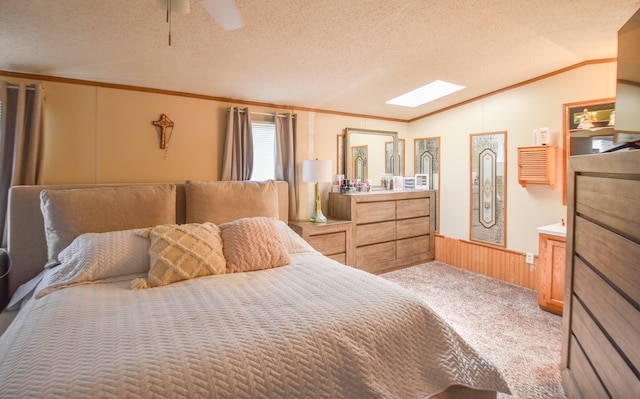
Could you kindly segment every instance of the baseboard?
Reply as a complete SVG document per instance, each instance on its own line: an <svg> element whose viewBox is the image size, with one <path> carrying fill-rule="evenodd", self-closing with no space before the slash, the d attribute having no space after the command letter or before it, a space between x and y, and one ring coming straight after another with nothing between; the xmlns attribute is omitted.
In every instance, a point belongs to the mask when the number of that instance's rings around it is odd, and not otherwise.
<svg viewBox="0 0 640 399"><path fill-rule="evenodd" d="M526 263L526 254L514 251L473 242L436 235L435 244L435 260L454 266L481 274L530 289L537 290L537 283L535 267ZM534 266L538 261L537 255L534 260Z"/></svg>

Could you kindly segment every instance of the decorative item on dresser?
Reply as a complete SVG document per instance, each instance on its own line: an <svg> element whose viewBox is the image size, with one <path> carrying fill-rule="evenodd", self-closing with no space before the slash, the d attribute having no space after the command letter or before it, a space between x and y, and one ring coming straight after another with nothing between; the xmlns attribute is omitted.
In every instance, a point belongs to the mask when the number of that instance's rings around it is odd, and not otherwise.
<svg viewBox="0 0 640 399"><path fill-rule="evenodd" d="M353 265L353 260L351 259L352 251L350 250L352 235L352 222L344 220L328 219L326 223L319 224L309 221L298 221L290 222L289 226L315 249L324 255L346 265Z"/></svg>
<svg viewBox="0 0 640 399"><path fill-rule="evenodd" d="M563 321L563 346L561 367L564 387L568 398L640 398L640 381L637 374L640 369L640 312L640 240L640 151L625 151L616 153L576 156L569 158L566 280Z"/></svg>
<svg viewBox="0 0 640 399"><path fill-rule="evenodd" d="M331 217L353 221L353 237L351 249L355 267L373 273L380 273L433 260L435 252L434 215L435 209L435 192L428 190L422 191L377 191L366 193L343 194L329 193L329 213Z"/></svg>

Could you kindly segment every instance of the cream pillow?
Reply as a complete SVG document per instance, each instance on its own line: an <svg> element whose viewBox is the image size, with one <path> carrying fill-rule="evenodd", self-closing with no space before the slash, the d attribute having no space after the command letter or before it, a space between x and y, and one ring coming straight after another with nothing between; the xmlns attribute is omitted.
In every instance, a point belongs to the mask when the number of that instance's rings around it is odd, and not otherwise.
<svg viewBox="0 0 640 399"><path fill-rule="evenodd" d="M142 228L176 222L176 188L174 184L156 184L152 185L110 186L94 188L44 190L40 193L41 209L43 215L48 255L47 267L59 265L58 254L78 236L84 233L97 233Z"/></svg>
<svg viewBox="0 0 640 399"><path fill-rule="evenodd" d="M185 181L185 191L186 223L194 223L213 222L220 224L247 217L260 216L278 218L279 214L277 185L274 180L263 182L235 181Z"/></svg>
<svg viewBox="0 0 640 399"><path fill-rule="evenodd" d="M238 220L220 225L223 244L223 250L226 261L226 269L228 273L252 271L282 266L291 263L290 258L276 225L276 220L264 217L252 217Z"/></svg>
<svg viewBox="0 0 640 399"><path fill-rule="evenodd" d="M204 224L162 225L140 231L139 234L150 238L151 242L149 249L150 261L151 263L147 279L135 279L132 284L133 289L156 287L167 285L175 282L203 276L221 274L225 273L226 264L223 252L223 246L219 227L212 223L202 223Z"/></svg>

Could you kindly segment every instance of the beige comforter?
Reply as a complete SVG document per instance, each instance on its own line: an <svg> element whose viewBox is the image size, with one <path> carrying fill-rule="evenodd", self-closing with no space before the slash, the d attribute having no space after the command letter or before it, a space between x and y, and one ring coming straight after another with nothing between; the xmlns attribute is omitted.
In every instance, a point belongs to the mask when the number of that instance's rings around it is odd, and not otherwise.
<svg viewBox="0 0 640 399"><path fill-rule="evenodd" d="M61 289L25 303L13 323L0 338L0 398L108 397L271 398L427 398L455 384L489 390L508 392L508 387L494 366L475 351L421 301L405 290L378 277L333 262L291 238L286 240L292 253L292 265L268 270L198 278L158 288L134 291L129 288L130 281L78 285Z"/></svg>

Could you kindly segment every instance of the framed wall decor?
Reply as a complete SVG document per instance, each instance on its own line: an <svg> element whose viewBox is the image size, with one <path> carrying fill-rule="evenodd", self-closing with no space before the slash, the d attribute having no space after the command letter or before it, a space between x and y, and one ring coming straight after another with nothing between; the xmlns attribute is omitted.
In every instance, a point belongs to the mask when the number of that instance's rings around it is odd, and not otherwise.
<svg viewBox="0 0 640 399"><path fill-rule="evenodd" d="M507 170L506 166L507 158L506 150L507 140L506 132L495 132L491 133L470 134L470 240L483 242L494 245L506 247L506 177Z"/></svg>
<svg viewBox="0 0 640 399"><path fill-rule="evenodd" d="M615 98L600 99L563 104L563 141L564 151L562 176L567 176L569 156L580 155L602 152L602 146L604 142L609 146L614 146L614 131L610 123L615 114ZM567 195L567 185L566 178L563 178L563 205L566 205ZM586 124L582 123L587 120Z"/></svg>
<svg viewBox="0 0 640 399"><path fill-rule="evenodd" d="M427 175L427 186L422 188L429 190L436 190L436 203L435 230L439 231L440 190L440 182L439 178L440 172L440 137L427 137L423 138L418 138L414 140L414 170L416 175Z"/></svg>

